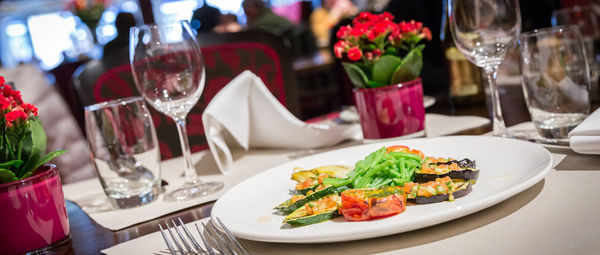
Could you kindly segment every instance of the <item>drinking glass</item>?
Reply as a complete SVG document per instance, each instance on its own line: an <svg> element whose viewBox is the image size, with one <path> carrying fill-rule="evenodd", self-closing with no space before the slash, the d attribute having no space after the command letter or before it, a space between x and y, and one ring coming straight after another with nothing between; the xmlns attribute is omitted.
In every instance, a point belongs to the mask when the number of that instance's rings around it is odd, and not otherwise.
<svg viewBox="0 0 600 255"><path fill-rule="evenodd" d="M527 105L533 122L539 134L545 138L558 140L568 138L568 133L582 121L590 112L590 75L584 43L577 27L573 26L563 26L542 29L524 33L520 37L520 53L522 80L523 89Z"/></svg>
<svg viewBox="0 0 600 255"><path fill-rule="evenodd" d="M591 99L600 98L600 93L598 90L598 81L600 73L600 66L597 64L600 59L600 20L597 18L599 13L595 13L593 0L591 6L577 6L556 10L552 12L552 26L558 26L575 25L578 27L585 46L591 73Z"/></svg>
<svg viewBox="0 0 600 255"><path fill-rule="evenodd" d="M133 97L105 102L85 107L86 131L92 158L93 164L105 192L112 204L117 208L128 208L135 207L152 202L158 197L160 188L160 155L155 131L151 117L141 97Z"/></svg>
<svg viewBox="0 0 600 255"><path fill-rule="evenodd" d="M183 154L185 175L185 181L184 186L166 195L168 200L185 200L213 193L223 188L223 182L204 182L199 179L191 159L190 148L186 128L186 117L191 108L196 104L204 88L205 76L204 65L199 45L189 25L185 20L160 24L149 24L130 28L130 61L136 86L139 92L152 107L172 118L176 123Z"/></svg>
<svg viewBox="0 0 600 255"><path fill-rule="evenodd" d="M518 0L448 0L451 33L457 47L466 57L471 62L485 70L491 94L493 135L497 136L508 137L501 110L496 79L498 67L508 53L517 45L517 41L521 28L521 18Z"/></svg>

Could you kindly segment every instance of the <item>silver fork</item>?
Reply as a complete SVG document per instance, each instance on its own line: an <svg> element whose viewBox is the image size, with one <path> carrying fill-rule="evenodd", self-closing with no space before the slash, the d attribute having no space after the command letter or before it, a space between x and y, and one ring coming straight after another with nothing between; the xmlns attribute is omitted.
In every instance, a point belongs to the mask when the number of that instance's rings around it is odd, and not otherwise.
<svg viewBox="0 0 600 255"><path fill-rule="evenodd" d="M234 255L241 254L250 254L242 246L233 235L225 226L217 216L217 221L224 231L224 234L220 233L211 222L207 224L202 223L204 228L204 232L199 229L197 222L195 225L203 244L206 249L202 248L179 217L179 227L172 218L171 221L174 227L170 227L168 223L165 223L166 227L166 231L159 223L161 234L169 250L172 255L184 254L189 255L207 254L214 255L216 251L220 254L230 254ZM186 236L185 238L180 229L181 227ZM169 234L171 240L169 240L167 233Z"/></svg>

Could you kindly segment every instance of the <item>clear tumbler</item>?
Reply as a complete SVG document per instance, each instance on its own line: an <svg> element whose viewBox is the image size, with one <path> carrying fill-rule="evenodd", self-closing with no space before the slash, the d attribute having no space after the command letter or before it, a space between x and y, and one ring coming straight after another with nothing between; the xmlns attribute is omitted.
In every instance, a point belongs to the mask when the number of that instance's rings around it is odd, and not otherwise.
<svg viewBox="0 0 600 255"><path fill-rule="evenodd" d="M582 38L576 26L563 26L542 29L520 34L520 57L523 89L527 106L534 124L539 134L545 138L552 139L566 139L570 131L586 118L590 110L590 74L588 60Z"/></svg>
<svg viewBox="0 0 600 255"><path fill-rule="evenodd" d="M149 112L142 97L134 97L105 102L85 107L85 114L86 130L93 163L104 191L115 208L128 208L140 206L151 202L158 198L160 187L160 154L155 129Z"/></svg>

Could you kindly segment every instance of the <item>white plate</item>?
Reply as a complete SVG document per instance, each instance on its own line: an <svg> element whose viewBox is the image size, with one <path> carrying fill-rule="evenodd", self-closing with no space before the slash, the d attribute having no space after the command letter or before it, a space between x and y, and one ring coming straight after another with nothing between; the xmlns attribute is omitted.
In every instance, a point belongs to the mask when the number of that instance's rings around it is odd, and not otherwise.
<svg viewBox="0 0 600 255"><path fill-rule="evenodd" d="M327 152L310 156L283 164L260 173L240 183L231 189L218 200L212 210L212 217L219 217L236 236L246 239L261 241L291 243L312 243L346 241L383 236L412 230L429 226L464 216L494 205L530 187L541 180L552 167L552 159L550 153L539 145L518 140L483 136L453 136L445 137L405 140L361 145ZM308 169L318 166L335 164L352 165L357 161L379 148L391 145L404 145L421 150L427 155L474 159L480 172L479 180L469 195L454 201L423 205L409 206L406 211L398 215L373 221L347 222L341 217L326 222L300 227L292 227L281 223L284 217L272 208L289 198L290 179L293 168L297 166Z"/></svg>

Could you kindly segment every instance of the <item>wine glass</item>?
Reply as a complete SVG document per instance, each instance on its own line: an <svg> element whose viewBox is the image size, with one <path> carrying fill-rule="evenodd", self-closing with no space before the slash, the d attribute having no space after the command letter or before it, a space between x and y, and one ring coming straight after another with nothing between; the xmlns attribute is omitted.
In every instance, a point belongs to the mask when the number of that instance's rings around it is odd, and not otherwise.
<svg viewBox="0 0 600 255"><path fill-rule="evenodd" d="M495 136L509 137L501 111L496 80L498 66L506 56L517 44L521 28L521 18L518 0L449 0L449 16L451 32L457 48L472 62L485 70L491 94L493 134Z"/></svg>
<svg viewBox="0 0 600 255"><path fill-rule="evenodd" d="M223 182L203 182L199 179L192 162L190 148L186 128L186 116L191 109L198 101L204 87L205 77L204 65L199 45L187 21L176 21L162 24L148 24L131 28L130 33L130 62L135 83L139 92L152 107L170 117L176 122L185 164L185 181L184 186L166 195L168 200L185 200L213 193L223 188Z"/></svg>

